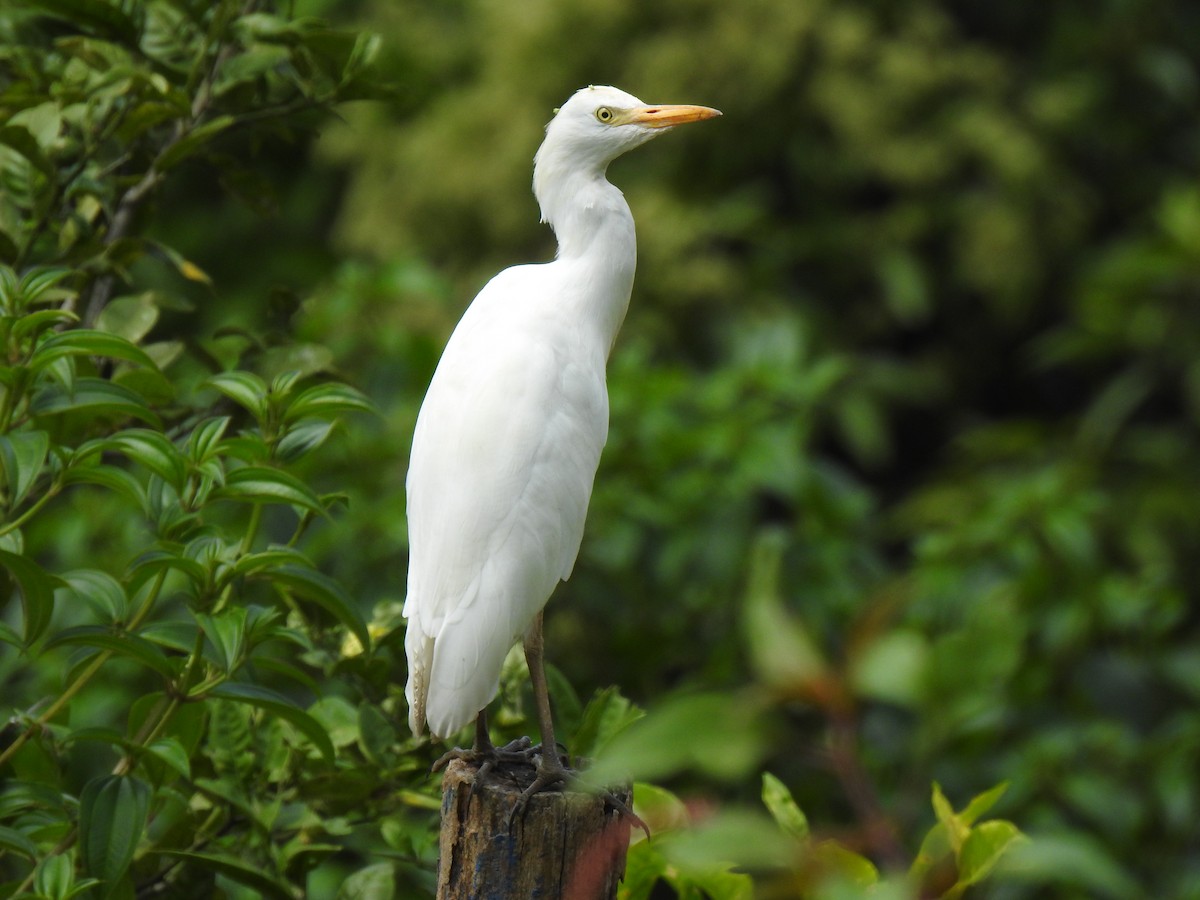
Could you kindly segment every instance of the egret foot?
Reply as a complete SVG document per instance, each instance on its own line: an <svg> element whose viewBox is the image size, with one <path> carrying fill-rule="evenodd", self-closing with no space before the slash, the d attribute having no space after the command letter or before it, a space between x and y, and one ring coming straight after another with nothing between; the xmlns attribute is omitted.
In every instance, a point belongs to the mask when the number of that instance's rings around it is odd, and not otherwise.
<svg viewBox="0 0 1200 900"><path fill-rule="evenodd" d="M538 747L533 746L530 737L520 737L497 749L489 740L484 746L477 745L470 748L452 748L442 755L431 767L431 772L437 772L445 768L451 760L460 760L478 768L482 776L500 764L515 765L532 765L534 756L541 751Z"/></svg>
<svg viewBox="0 0 1200 900"><path fill-rule="evenodd" d="M534 779L522 791L509 815L509 827L510 831L515 820L524 810L533 794L555 789L562 790L573 789L597 795L604 800L606 807L614 810L629 821L631 825L639 828L650 838L650 830L643 820L635 814L629 806L607 789L597 788L587 783L576 770L563 763L562 758L557 752L551 757L541 752L541 744L530 749L537 752L537 764Z"/></svg>

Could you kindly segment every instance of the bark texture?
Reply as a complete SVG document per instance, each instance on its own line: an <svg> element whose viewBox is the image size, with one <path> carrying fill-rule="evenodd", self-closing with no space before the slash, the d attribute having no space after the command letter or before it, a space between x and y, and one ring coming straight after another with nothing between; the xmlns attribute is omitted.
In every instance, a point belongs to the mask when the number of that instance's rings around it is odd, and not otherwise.
<svg viewBox="0 0 1200 900"><path fill-rule="evenodd" d="M504 774L492 774L471 794L476 772L473 766L456 759L449 764L444 775L437 898L443 900L612 900L624 872L631 825L616 811L606 807L604 799L585 792L546 792L532 795L523 811L508 821L522 790L521 779ZM612 791L627 806L632 804L632 790L627 786Z"/></svg>

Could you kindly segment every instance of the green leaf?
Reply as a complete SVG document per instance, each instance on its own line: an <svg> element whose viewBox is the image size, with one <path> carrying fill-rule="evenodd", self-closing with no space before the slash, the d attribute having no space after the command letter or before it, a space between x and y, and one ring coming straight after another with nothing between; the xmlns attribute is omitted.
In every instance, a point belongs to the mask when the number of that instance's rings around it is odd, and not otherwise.
<svg viewBox="0 0 1200 900"><path fill-rule="evenodd" d="M1014 842L1021 840L1023 836L1015 825L1005 820L992 820L980 824L972 829L964 842L958 859L959 883L966 885L976 884L991 872L1004 854L1013 846Z"/></svg>
<svg viewBox="0 0 1200 900"><path fill-rule="evenodd" d="M207 579L207 572L203 565L194 560L176 553L162 550L152 550L142 554L131 564L128 577L130 591L134 592L150 578L156 576L164 569L174 569L184 574L198 587L203 586Z"/></svg>
<svg viewBox="0 0 1200 900"><path fill-rule="evenodd" d="M614 685L597 692L591 699L583 711L579 727L571 743L574 752L584 756L595 756L619 733L645 715L644 711L634 705Z"/></svg>
<svg viewBox="0 0 1200 900"><path fill-rule="evenodd" d="M103 37L108 37L130 46L137 46L139 31L135 22L116 5L108 3L97 3L92 0L30 0L29 4L63 20L74 28L82 28Z"/></svg>
<svg viewBox="0 0 1200 900"><path fill-rule="evenodd" d="M109 623L116 624L124 622L130 611L124 586L111 575L96 569L77 569L62 575L61 600L82 601L96 612L98 618L107 619Z"/></svg>
<svg viewBox="0 0 1200 900"><path fill-rule="evenodd" d="M50 385L35 395L30 410L36 415L41 416L80 412L91 416L100 415L137 418L157 427L162 427L158 417L145 403L139 394L120 385L103 379L87 377L76 379L73 390L66 390L60 385Z"/></svg>
<svg viewBox="0 0 1200 900"><path fill-rule="evenodd" d="M146 747L146 751L186 779L191 779L190 761L188 753L179 741L172 737L164 737L156 740Z"/></svg>
<svg viewBox="0 0 1200 900"><path fill-rule="evenodd" d="M276 455L281 461L291 462L322 445L333 431L336 423L315 419L296 422L276 445Z"/></svg>
<svg viewBox="0 0 1200 900"><path fill-rule="evenodd" d="M187 475L187 462L180 449L161 433L147 429L132 428L124 430L104 443L105 449L118 451L156 474L179 492L183 490Z"/></svg>
<svg viewBox="0 0 1200 900"><path fill-rule="evenodd" d="M276 898L280 900L295 900L290 885L274 878L260 868L256 868L233 857L222 855L162 849L157 851L161 855L194 863L198 868L210 870L258 892L260 896Z"/></svg>
<svg viewBox="0 0 1200 900"><path fill-rule="evenodd" d="M692 877L730 864L755 868L778 868L790 864L796 857L796 843L779 830L766 816L739 809L724 809L692 827L671 832L662 838L664 855L672 862L688 871Z"/></svg>
<svg viewBox="0 0 1200 900"><path fill-rule="evenodd" d="M927 638L913 629L897 629L879 635L873 640L857 648L851 660L850 680L858 695L902 706L914 707L921 699L924 689L929 654Z"/></svg>
<svg viewBox="0 0 1200 900"><path fill-rule="evenodd" d="M54 165L46 155L32 134L24 127L12 125L0 126L0 144L8 147L15 151L27 160L39 171L53 182L56 178L56 170Z"/></svg>
<svg viewBox="0 0 1200 900"><path fill-rule="evenodd" d="M234 116L224 115L215 118L192 130L162 153L155 162L154 168L160 172L165 172L196 153L214 138L237 122Z"/></svg>
<svg viewBox="0 0 1200 900"><path fill-rule="evenodd" d="M159 645L184 653L191 653L196 638L197 626L193 623L181 621L165 621L151 623L142 627L138 633L147 640Z"/></svg>
<svg viewBox="0 0 1200 900"><path fill-rule="evenodd" d="M49 623L54 610L54 591L61 583L58 578L47 573L31 559L0 549L0 563L18 585L22 598L24 617L23 639L27 646L37 640L45 630Z"/></svg>
<svg viewBox="0 0 1200 900"><path fill-rule="evenodd" d="M70 311L58 309L47 309L24 315L14 324L12 331L12 337L20 342L39 334L47 328L74 323L78 320L78 316Z"/></svg>
<svg viewBox="0 0 1200 900"><path fill-rule="evenodd" d="M336 900L391 900L395 895L395 873L393 863L376 863L354 873L342 884L336 896Z"/></svg>
<svg viewBox="0 0 1200 900"><path fill-rule="evenodd" d="M339 413L355 411L368 412L376 412L376 408L366 396L359 391L345 384L333 382L313 386L300 393L289 405L284 415L284 419L289 422L310 417L328 419Z"/></svg>
<svg viewBox="0 0 1200 900"><path fill-rule="evenodd" d="M374 702L364 702L358 707L357 723L359 738L359 745L365 757L377 766L386 766L391 755L391 749L397 739L396 730Z"/></svg>
<svg viewBox="0 0 1200 900"><path fill-rule="evenodd" d="M650 782L691 768L727 780L742 778L759 760L764 750L761 712L754 703L736 694L704 693L673 697L657 706L612 739L598 756L588 778L602 784L616 782L631 776Z"/></svg>
<svg viewBox="0 0 1200 900"><path fill-rule="evenodd" d="M299 551L289 547L273 547L268 550L242 555L234 565L234 573L240 576L252 575L265 570L276 568L283 565L294 564L311 567L311 561Z"/></svg>
<svg viewBox="0 0 1200 900"><path fill-rule="evenodd" d="M240 371L222 373L207 379L202 386L212 387L247 410L261 423L265 418L267 409L267 386L263 379L252 373Z"/></svg>
<svg viewBox="0 0 1200 900"><path fill-rule="evenodd" d="M1115 900L1145 896L1145 884L1138 881L1127 868L1133 864L1113 856L1110 846L1098 838L1082 832L1059 831L1037 833L1029 840L1015 843L1003 866L1005 876L1043 886L1047 896L1067 896L1106 897ZM1055 894L1049 886L1057 884L1063 887Z"/></svg>
<svg viewBox="0 0 1200 900"><path fill-rule="evenodd" d="M53 900L57 900L70 896L72 887L74 883L74 868L73 861L68 854L62 853L45 859L38 868L34 886L36 892Z"/></svg>
<svg viewBox="0 0 1200 900"><path fill-rule="evenodd" d="M49 435L43 431L25 431L0 436L0 463L9 495L9 509L14 509L27 495L41 473L50 444Z"/></svg>
<svg viewBox="0 0 1200 900"><path fill-rule="evenodd" d="M109 301L96 320L96 328L100 331L113 334L133 343L141 341L156 323L159 317L159 309L151 292L146 292L138 295L117 297Z"/></svg>
<svg viewBox="0 0 1200 900"><path fill-rule="evenodd" d="M69 467L64 477L64 484L89 484L104 487L131 500L140 508L145 509L147 504L146 492L141 483L128 471L114 466L89 464Z"/></svg>
<svg viewBox="0 0 1200 900"><path fill-rule="evenodd" d="M142 350L123 337L103 331L80 329L74 329L52 335L41 343L30 359L28 366L36 372L54 361L63 357L76 355L95 356L125 360L150 368L156 368L153 360Z"/></svg>
<svg viewBox="0 0 1200 900"><path fill-rule="evenodd" d="M339 583L313 568L295 564L287 564L261 571L257 576L296 593L320 606L353 632L365 650L371 647L370 635L364 618Z"/></svg>
<svg viewBox="0 0 1200 900"><path fill-rule="evenodd" d="M7 826L0 826L0 849L21 855L32 860L39 856L38 846L21 832Z"/></svg>
<svg viewBox="0 0 1200 900"><path fill-rule="evenodd" d="M287 504L304 508L323 515L325 511L318 496L299 479L281 470L262 466L245 466L229 471L226 476L225 484L214 492L214 497L244 502Z"/></svg>
<svg viewBox="0 0 1200 900"><path fill-rule="evenodd" d="M191 460L198 465L204 462L213 455L230 422L230 417L222 416L207 419L197 425L189 437L187 445L187 453Z"/></svg>
<svg viewBox="0 0 1200 900"><path fill-rule="evenodd" d="M168 680L176 676L176 666L151 642L134 634L114 631L103 626L85 625L68 628L58 632L46 644L47 649L61 645L86 646L108 651L132 659L157 672Z"/></svg>
<svg viewBox="0 0 1200 900"><path fill-rule="evenodd" d="M822 868L834 871L860 888L867 888L879 881L879 872L871 861L832 840L826 840L813 845L812 854Z"/></svg>
<svg viewBox="0 0 1200 900"><path fill-rule="evenodd" d="M193 614L197 622L205 633L217 653L217 664L225 673L234 670L241 660L245 645L245 633L246 609L239 607L231 607L214 616L197 612Z"/></svg>
<svg viewBox="0 0 1200 900"><path fill-rule="evenodd" d="M797 804L788 788L775 775L765 771L762 776L762 799L777 824L787 833L800 840L805 840L809 837L810 831L808 820Z"/></svg>
<svg viewBox="0 0 1200 900"><path fill-rule="evenodd" d="M85 786L80 798L79 827L79 845L85 871L106 883L110 890L128 869L146 825L151 792L149 786L138 778L127 775L105 775L93 779Z"/></svg>
<svg viewBox="0 0 1200 900"><path fill-rule="evenodd" d="M208 695L251 705L277 716L292 725L309 739L329 762L333 762L335 750L328 734L319 722L282 694L257 685L233 682L226 682L211 689Z"/></svg>

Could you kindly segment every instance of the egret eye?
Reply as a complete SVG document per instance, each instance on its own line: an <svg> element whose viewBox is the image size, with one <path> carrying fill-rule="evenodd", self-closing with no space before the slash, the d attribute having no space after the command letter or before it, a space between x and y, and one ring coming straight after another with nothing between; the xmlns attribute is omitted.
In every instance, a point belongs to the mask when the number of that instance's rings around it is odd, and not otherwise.
<svg viewBox="0 0 1200 900"><path fill-rule="evenodd" d="M614 118L614 113L609 107L601 107L596 110L595 115L598 121L607 124L611 122Z"/></svg>

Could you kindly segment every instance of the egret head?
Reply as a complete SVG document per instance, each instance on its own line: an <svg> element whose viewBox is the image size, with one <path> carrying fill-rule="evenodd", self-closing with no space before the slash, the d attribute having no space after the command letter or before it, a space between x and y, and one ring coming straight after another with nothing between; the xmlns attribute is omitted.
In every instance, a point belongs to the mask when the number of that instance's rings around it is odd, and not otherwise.
<svg viewBox="0 0 1200 900"><path fill-rule="evenodd" d="M597 167L602 170L611 161L625 152L678 125L699 121L721 115L719 111L707 107L687 105L647 105L633 95L611 86L590 86L578 91L560 108L547 126L547 135L539 156L549 147L566 152L581 167Z"/></svg>
<svg viewBox="0 0 1200 900"><path fill-rule="evenodd" d="M608 164L622 154L679 125L700 121L721 115L718 110L696 105L647 105L633 95L611 86L590 86L576 92L556 113L546 128L546 136L535 157L534 190L542 207L544 220L554 222L550 209L558 195L575 176L590 178L603 176Z"/></svg>

